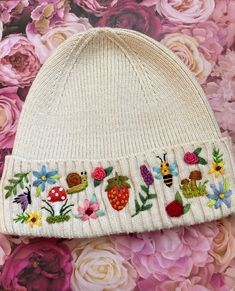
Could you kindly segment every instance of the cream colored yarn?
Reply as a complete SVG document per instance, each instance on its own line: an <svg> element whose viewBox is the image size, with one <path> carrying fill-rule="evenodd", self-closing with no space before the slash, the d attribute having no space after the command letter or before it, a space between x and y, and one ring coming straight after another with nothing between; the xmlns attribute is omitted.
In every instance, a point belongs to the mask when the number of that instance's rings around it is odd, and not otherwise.
<svg viewBox="0 0 235 291"><path fill-rule="evenodd" d="M202 90L186 67L168 50L159 43L139 33L120 29L98 28L74 36L64 42L46 62L39 73L31 88L21 115L12 156L7 158L2 181L2 189L0 205L1 232L24 235L74 237L88 237L115 233L153 230L187 224L192 224L215 219L228 215L234 211L234 207L217 209L207 207L208 197L190 199L191 209L189 213L178 218L170 218L165 211L165 206L172 201L179 187L181 178L187 177L192 168L183 161L184 152L193 150L200 145L209 165L199 168L206 177L211 163L213 147L220 148L224 156L226 174L234 193L234 171L229 140L222 138L217 124ZM83 223L73 218L67 222L50 225L44 221L41 228L30 228L26 225L17 224L13 221L15 214L19 212L19 205L13 204L11 199L5 199L3 187L7 184L7 180L18 171L40 170L42 164L46 164L48 169L57 169L62 176L61 185L66 188L66 176L69 172L86 170L90 174L96 166L113 166L117 172L129 177L131 182L131 191L128 206L120 212L111 209L105 190L105 183L98 189L93 189L92 178L89 174L89 187L83 192L70 197L75 206L80 205L95 192L100 205L106 212L106 216ZM158 196L153 202L151 210L143 212L131 219L134 208L134 200L140 190L140 185L144 183L139 173L140 165L145 164L150 169L160 163L155 157L166 152L168 158L177 163L179 174L175 179L172 189L167 189L162 181L155 180L154 189ZM35 198L32 190L33 208L41 212L42 202L40 198ZM231 199L234 205L234 194Z"/></svg>

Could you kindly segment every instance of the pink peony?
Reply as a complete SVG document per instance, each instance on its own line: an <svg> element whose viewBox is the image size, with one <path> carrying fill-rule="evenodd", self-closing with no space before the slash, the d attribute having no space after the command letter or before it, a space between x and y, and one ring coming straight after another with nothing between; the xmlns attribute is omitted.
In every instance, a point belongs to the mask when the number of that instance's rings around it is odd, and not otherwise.
<svg viewBox="0 0 235 291"><path fill-rule="evenodd" d="M193 152L186 152L184 155L184 161L188 164L197 164L199 161L199 159L197 155Z"/></svg>
<svg viewBox="0 0 235 291"><path fill-rule="evenodd" d="M66 291L70 290L70 279L72 272L71 257L67 246L61 243L57 243L52 240L36 240L27 245L23 244L16 247L12 254L8 258L5 263L2 273L1 281L4 288L10 290L20 290L24 291L29 290L57 290Z"/></svg>
<svg viewBox="0 0 235 291"><path fill-rule="evenodd" d="M12 148L15 135L18 121L19 117L22 107L22 102L19 98L17 94L17 88L15 87L7 87L9 88L4 88L0 89L0 148L5 148L7 147Z"/></svg>
<svg viewBox="0 0 235 291"><path fill-rule="evenodd" d="M192 1L184 0L180 0L176 1L172 0L144 0L142 4L143 5L151 6L155 6L158 13L163 16L167 18L170 22L175 23L196 23L206 21L212 13L215 6L214 0L190 0Z"/></svg>
<svg viewBox="0 0 235 291"><path fill-rule="evenodd" d="M0 21L0 40L1 42L3 31L3 24L1 20Z"/></svg>
<svg viewBox="0 0 235 291"><path fill-rule="evenodd" d="M69 10L69 4L68 0L48 0L50 1L39 0L39 4L32 12L31 16L33 21L32 24L32 28L35 33L37 32L42 33L42 34L46 32L57 24L63 22L66 15Z"/></svg>
<svg viewBox="0 0 235 291"><path fill-rule="evenodd" d="M5 23L6 23L10 22L11 18L16 16L22 13L23 9L29 5L29 0L9 0L11 1L5 0L1 0L0 3L0 20L1 20Z"/></svg>
<svg viewBox="0 0 235 291"><path fill-rule="evenodd" d="M36 52L40 60L43 64L45 61L57 46L74 34L80 32L88 30L92 27L89 22L87 18L78 18L74 13L67 13L63 23L55 24L55 26L43 34L38 33L34 31L32 23L27 24L26 32L28 39L34 44Z"/></svg>
<svg viewBox="0 0 235 291"><path fill-rule="evenodd" d="M6 156L11 154L12 149L8 148L0 148L0 179L3 171L5 159Z"/></svg>
<svg viewBox="0 0 235 291"><path fill-rule="evenodd" d="M105 168L100 167L96 167L92 173L93 180L94 179L100 181L101 181L106 177L106 173L104 169Z"/></svg>
<svg viewBox="0 0 235 291"><path fill-rule="evenodd" d="M217 233L217 229L215 223L206 223L208 224L175 229L176 230L165 230L161 232L138 234L135 236L117 236L112 238L116 248L124 257L130 259L132 263L141 277L147 279L152 275L157 281L172 280L182 280L188 276L189 276L194 267L203 267L211 261L211 257L208 253L212 246L213 239Z"/></svg>
<svg viewBox="0 0 235 291"><path fill-rule="evenodd" d="M5 38L0 44L0 82L6 85L15 85L21 87L29 85L35 78L39 69L40 69L40 64L39 60L35 54L34 46L29 42L27 38L20 34L14 34Z"/></svg>
<svg viewBox="0 0 235 291"><path fill-rule="evenodd" d="M108 10L114 6L115 6L118 1L119 0L87 0L75 0L74 2L78 5L82 7L85 11L92 13L97 16L101 16Z"/></svg>
<svg viewBox="0 0 235 291"><path fill-rule="evenodd" d="M155 14L153 9L148 7L141 6L133 1L120 1L119 4L109 9L98 22L98 26L103 27L107 26L109 27L118 28L131 29L136 30L154 38L158 38L161 32L161 23L159 18Z"/></svg>
<svg viewBox="0 0 235 291"><path fill-rule="evenodd" d="M1 266L4 265L5 261L10 254L11 252L11 246L10 242L6 236L2 234L0 234L0 264Z"/></svg>
<svg viewBox="0 0 235 291"><path fill-rule="evenodd" d="M224 271L224 275L226 283L230 288L230 290L234 290L233 289L235 285L235 257L230 263L226 270Z"/></svg>

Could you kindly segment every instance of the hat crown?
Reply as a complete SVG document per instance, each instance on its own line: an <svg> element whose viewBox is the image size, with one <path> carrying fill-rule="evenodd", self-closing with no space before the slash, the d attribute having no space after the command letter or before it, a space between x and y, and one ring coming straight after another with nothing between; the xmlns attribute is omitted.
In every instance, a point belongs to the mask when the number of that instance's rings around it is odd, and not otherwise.
<svg viewBox="0 0 235 291"><path fill-rule="evenodd" d="M160 148L193 141L201 141L216 138L220 136L219 130L205 97L201 89L185 66L160 44L139 33L117 29L107 29L94 29L84 33L75 35L61 45L42 67L28 95L20 121L15 143L13 154L28 159L110 159L129 156L156 148Z"/></svg>

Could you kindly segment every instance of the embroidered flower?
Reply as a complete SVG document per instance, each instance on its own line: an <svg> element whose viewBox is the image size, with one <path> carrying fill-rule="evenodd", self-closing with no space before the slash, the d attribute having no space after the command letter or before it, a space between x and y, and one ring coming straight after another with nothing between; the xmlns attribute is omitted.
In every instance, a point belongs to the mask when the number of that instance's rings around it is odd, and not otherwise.
<svg viewBox="0 0 235 291"><path fill-rule="evenodd" d="M190 209L191 204L185 204L184 206L182 198L179 192L178 191L175 195L175 200L171 202L171 203L167 205L165 209L166 209L167 214L171 217L180 217L182 215L187 213Z"/></svg>
<svg viewBox="0 0 235 291"><path fill-rule="evenodd" d="M42 225L41 219L42 215L41 213L37 213L36 211L32 211L34 212L29 212L27 213L29 217L28 218L25 222L26 224L29 223L30 227L32 227L36 226L41 227Z"/></svg>
<svg viewBox="0 0 235 291"><path fill-rule="evenodd" d="M105 212L101 210L100 211L100 207L97 201L96 195L94 193L90 201L87 199L84 200L84 206L82 207L78 206L78 210L79 214L74 216L76 217L75 218L81 219L82 221L86 221L90 219L90 218L95 219L96 219L100 216L104 216L105 214Z"/></svg>
<svg viewBox="0 0 235 291"><path fill-rule="evenodd" d="M151 173L145 165L141 165L143 166L140 166L140 169L141 175L146 185L149 186L153 184L154 180L152 173Z"/></svg>
<svg viewBox="0 0 235 291"><path fill-rule="evenodd" d="M219 182L219 186L218 190L214 184L211 184L210 186L213 192L213 194L208 194L207 197L212 200L210 200L207 205L208 206L210 207L215 206L216 209L220 207L221 207L222 203L224 203L229 209L231 206L231 202L228 200L231 195L232 195L232 191L233 190L229 189L229 185L228 180L224 180L224 182Z"/></svg>
<svg viewBox="0 0 235 291"><path fill-rule="evenodd" d="M46 170L46 166L44 165L43 164L40 172L34 171L33 170L33 174L37 179L33 182L33 186L37 187L36 190L36 196L39 196L41 192L45 191L46 183L51 184L55 184L56 182L60 177L60 175L58 175L58 171L56 170L55 170L48 172Z"/></svg>
<svg viewBox="0 0 235 291"><path fill-rule="evenodd" d="M215 173L215 178L217 178L220 174L223 175L224 175L225 171L223 167L224 165L223 158L223 154L221 154L219 149L213 149L213 157L212 166L210 170L207 172L210 174Z"/></svg>
<svg viewBox="0 0 235 291"><path fill-rule="evenodd" d="M99 186L103 180L105 178L111 174L113 170L113 167L104 168L102 167L96 167L92 173L92 176L94 180L94 187Z"/></svg>
<svg viewBox="0 0 235 291"><path fill-rule="evenodd" d="M199 164L206 165L207 163L207 161L203 158L199 156L199 155L202 150L202 149L203 148L199 147L197 148L192 152L186 152L184 155L184 159L185 163L190 164Z"/></svg>

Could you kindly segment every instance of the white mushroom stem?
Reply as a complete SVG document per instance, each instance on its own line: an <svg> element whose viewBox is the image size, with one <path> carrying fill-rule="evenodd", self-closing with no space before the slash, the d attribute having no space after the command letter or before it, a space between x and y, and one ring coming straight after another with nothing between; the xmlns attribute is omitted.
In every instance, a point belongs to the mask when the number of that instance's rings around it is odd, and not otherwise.
<svg viewBox="0 0 235 291"><path fill-rule="evenodd" d="M62 202L60 201L56 202L53 202L54 216L60 216L60 210L62 206Z"/></svg>

